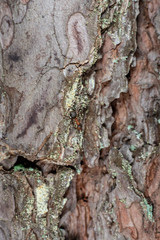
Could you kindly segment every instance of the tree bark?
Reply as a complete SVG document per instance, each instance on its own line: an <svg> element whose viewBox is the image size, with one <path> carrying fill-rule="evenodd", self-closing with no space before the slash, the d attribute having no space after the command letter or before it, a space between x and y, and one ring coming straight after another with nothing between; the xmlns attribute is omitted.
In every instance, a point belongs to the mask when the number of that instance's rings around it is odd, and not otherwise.
<svg viewBox="0 0 160 240"><path fill-rule="evenodd" d="M61 0L1 0L0 5L0 163L0 240L49 240L54 239L105 240L155 240L160 240L159 203L160 149L160 113L159 108L160 98L159 77L160 57L159 51L160 27L160 2L156 0L72 0L65 2Z"/></svg>

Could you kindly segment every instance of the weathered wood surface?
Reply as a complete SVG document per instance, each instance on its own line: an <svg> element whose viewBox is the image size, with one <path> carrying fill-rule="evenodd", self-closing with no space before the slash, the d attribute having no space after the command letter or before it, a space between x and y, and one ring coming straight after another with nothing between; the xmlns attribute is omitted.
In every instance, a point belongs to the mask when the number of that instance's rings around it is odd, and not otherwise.
<svg viewBox="0 0 160 240"><path fill-rule="evenodd" d="M66 130L66 138L68 138L68 129L59 130L65 123L64 115L70 117L69 112L73 109L72 102L65 110L64 105L65 94L69 91L67 85L64 93L64 87L68 81L66 77L72 76L79 66L89 59L89 54L93 49L96 39L98 29L97 18L97 14L93 13L94 1L69 1L64 6L63 1L18 1L1 1L0 6L0 19L1 31L0 35L1 49L1 65L0 69L1 77L0 81L1 85L1 126L0 133L2 141L8 145L12 149L16 150L18 154L33 160L46 157L49 151L57 141L57 136L63 135ZM63 144L56 143L60 149L62 155L63 153ZM43 143L47 137L47 143L43 148ZM71 97L68 92L68 100Z"/></svg>
<svg viewBox="0 0 160 240"><path fill-rule="evenodd" d="M1 46L0 59L0 150L1 171L0 210L0 240L43 239L118 240L132 239L145 240L159 240L159 169L160 165L159 140L160 119L159 110L159 75L160 3L156 0L149 1L109 0L90 1L70 0L65 3L61 0L47 1L29 0L0 0L0 42ZM19 155L25 158L20 161L25 165L15 164ZM34 163L30 165L27 159Z"/></svg>

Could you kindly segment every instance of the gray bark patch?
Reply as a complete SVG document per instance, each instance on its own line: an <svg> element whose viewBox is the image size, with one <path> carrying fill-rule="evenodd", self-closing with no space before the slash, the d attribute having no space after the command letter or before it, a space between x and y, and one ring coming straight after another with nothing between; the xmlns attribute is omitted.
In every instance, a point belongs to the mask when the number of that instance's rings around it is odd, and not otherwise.
<svg viewBox="0 0 160 240"><path fill-rule="evenodd" d="M70 18L68 22L68 31L69 47L67 55L67 58L71 59L72 62L83 61L86 59L89 53L89 42L88 35L86 27L86 23L85 19L81 13L74 13Z"/></svg>

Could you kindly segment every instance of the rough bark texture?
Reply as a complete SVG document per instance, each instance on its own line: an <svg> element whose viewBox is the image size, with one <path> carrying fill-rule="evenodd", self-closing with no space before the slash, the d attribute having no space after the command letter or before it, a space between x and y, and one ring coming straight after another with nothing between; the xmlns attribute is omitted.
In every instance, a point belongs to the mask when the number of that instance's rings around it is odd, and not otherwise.
<svg viewBox="0 0 160 240"><path fill-rule="evenodd" d="M0 240L49 240L53 239L102 240L160 240L159 200L160 162L160 113L159 109L160 93L159 83L160 79L159 71L160 65L160 2L156 0L88 0L70 0L65 3L61 0L0 0L0 42L1 46L0 59L0 159L1 166L0 177Z"/></svg>

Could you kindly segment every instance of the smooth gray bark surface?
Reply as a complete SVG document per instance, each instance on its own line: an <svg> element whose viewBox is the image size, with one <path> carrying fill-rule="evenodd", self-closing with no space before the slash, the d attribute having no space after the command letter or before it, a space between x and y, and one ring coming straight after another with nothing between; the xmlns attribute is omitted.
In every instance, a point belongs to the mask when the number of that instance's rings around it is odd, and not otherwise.
<svg viewBox="0 0 160 240"><path fill-rule="evenodd" d="M26 3L19 1L1 1L0 6L1 10L0 15L1 33L0 37L1 41L1 90L3 94L1 101L1 138L12 148L21 151L21 155L31 157L37 158L41 156L46 156L56 140L54 135L52 134L48 140L47 147L44 147L39 156L36 156L39 148L47 136L57 131L64 114L69 114L64 111L63 105L64 91L62 86L66 84L66 76L72 76L78 66L88 59L90 52L94 45L97 33L97 25L96 20L97 14L93 14L94 1L69 1L64 5L63 1L31 1Z"/></svg>

